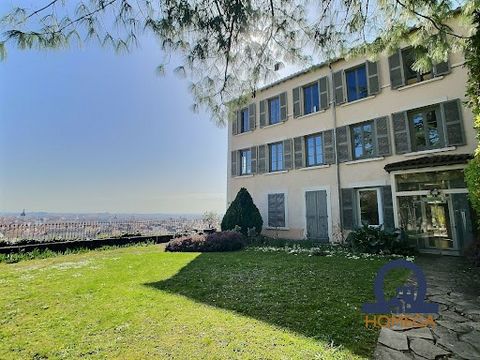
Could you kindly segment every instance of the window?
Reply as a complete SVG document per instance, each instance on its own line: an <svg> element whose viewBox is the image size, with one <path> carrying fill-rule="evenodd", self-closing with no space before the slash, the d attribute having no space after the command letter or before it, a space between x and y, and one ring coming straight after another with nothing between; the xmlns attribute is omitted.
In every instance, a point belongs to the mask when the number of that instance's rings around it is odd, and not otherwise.
<svg viewBox="0 0 480 360"><path fill-rule="evenodd" d="M313 166L320 165L324 164L323 147L323 139L321 134L317 134L306 137L306 156L307 166Z"/></svg>
<svg viewBox="0 0 480 360"><path fill-rule="evenodd" d="M318 83L315 83L310 85L303 87L304 112L304 114L308 114L319 111L319 92Z"/></svg>
<svg viewBox="0 0 480 360"><path fill-rule="evenodd" d="M285 228L285 194L281 193L277 193L275 194L268 194L268 227L280 227Z"/></svg>
<svg viewBox="0 0 480 360"><path fill-rule="evenodd" d="M413 65L416 60L416 56L413 48L406 48L401 51L401 56L402 56L404 72L405 80L405 85L407 85L415 83L426 80L431 79L433 76L432 72L430 71L426 73L421 73L413 70Z"/></svg>
<svg viewBox="0 0 480 360"><path fill-rule="evenodd" d="M421 109L412 111L408 113L408 117L411 129L412 147L415 151L427 150L437 148L443 146L443 135L441 127L441 120L439 114L439 108L435 107Z"/></svg>
<svg viewBox="0 0 480 360"><path fill-rule="evenodd" d="M252 173L251 164L251 151L249 148L248 150L244 150L240 151L241 165L241 175L245 175L250 174Z"/></svg>
<svg viewBox="0 0 480 360"><path fill-rule="evenodd" d="M356 68L345 71L346 84L347 88L347 98L349 102L364 98L368 96L368 90L367 81L366 66L362 65Z"/></svg>
<svg viewBox="0 0 480 360"><path fill-rule="evenodd" d="M242 134L244 132L250 131L250 127L249 116L248 108L245 108L240 111L240 116L241 122L240 126Z"/></svg>
<svg viewBox="0 0 480 360"><path fill-rule="evenodd" d="M270 170L272 172L284 170L283 155L283 144L284 143L280 142L278 143L270 144L269 146Z"/></svg>
<svg viewBox="0 0 480 360"><path fill-rule="evenodd" d="M362 189L358 191L358 202L360 218L360 225L378 226L383 223L380 198L380 193L379 189Z"/></svg>
<svg viewBox="0 0 480 360"><path fill-rule="evenodd" d="M280 100L279 96L274 98L268 100L268 108L269 124L276 124L280 122Z"/></svg>
<svg viewBox="0 0 480 360"><path fill-rule="evenodd" d="M361 124L352 126L351 128L353 147L353 155L354 159L359 159L371 157L375 156L376 154L375 142L373 134L374 130L374 126L373 122L367 122Z"/></svg>

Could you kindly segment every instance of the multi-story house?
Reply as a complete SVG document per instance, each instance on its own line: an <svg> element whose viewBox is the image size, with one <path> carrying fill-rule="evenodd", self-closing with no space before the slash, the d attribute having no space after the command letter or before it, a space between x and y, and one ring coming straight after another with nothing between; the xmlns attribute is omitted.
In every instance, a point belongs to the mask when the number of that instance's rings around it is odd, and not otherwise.
<svg viewBox="0 0 480 360"><path fill-rule="evenodd" d="M350 230L363 225L406 229L420 250L460 255L473 237L474 227L463 172L476 147L472 113L464 106L467 72L462 54L450 53L448 62L436 65L431 72L421 74L411 69L416 57L410 47L404 47L391 56L381 56L376 63L359 58L349 60L341 59L309 68L260 89L249 105L236 111L236 119L229 124L228 146L229 152L227 202L232 202L241 186L247 188L263 217L265 234L294 239L310 238L325 242L339 241Z"/></svg>

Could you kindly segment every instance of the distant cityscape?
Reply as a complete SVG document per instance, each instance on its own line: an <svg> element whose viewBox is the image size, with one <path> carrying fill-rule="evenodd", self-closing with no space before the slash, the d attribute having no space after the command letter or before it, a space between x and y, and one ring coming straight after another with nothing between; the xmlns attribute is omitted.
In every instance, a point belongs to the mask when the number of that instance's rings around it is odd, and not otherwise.
<svg viewBox="0 0 480 360"><path fill-rule="evenodd" d="M203 231L207 229L219 229L220 216L214 213L196 214L122 214L100 213L64 213L30 212L24 211L17 213L0 213L0 242L11 244L27 240L40 242L59 241L67 241L139 235L146 236L158 236L172 234L179 234Z"/></svg>

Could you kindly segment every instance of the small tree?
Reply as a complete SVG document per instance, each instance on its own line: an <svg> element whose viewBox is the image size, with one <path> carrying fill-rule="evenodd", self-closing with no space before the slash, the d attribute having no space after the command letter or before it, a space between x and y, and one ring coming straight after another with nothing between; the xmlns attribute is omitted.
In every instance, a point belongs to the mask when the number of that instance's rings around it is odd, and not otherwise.
<svg viewBox="0 0 480 360"><path fill-rule="evenodd" d="M246 188L241 188L238 193L234 201L230 205L223 218L221 224L222 231L228 230L232 230L237 226L241 227L241 231L246 237L248 234L248 229L254 228L257 235L261 232L263 225L263 221L259 211L255 205L251 196Z"/></svg>

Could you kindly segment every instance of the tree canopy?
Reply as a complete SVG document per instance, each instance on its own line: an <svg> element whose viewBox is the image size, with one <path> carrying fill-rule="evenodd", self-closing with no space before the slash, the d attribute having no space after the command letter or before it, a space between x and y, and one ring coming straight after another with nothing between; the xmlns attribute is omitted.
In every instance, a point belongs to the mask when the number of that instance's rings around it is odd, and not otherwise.
<svg viewBox="0 0 480 360"><path fill-rule="evenodd" d="M6 58L8 48L16 46L22 49L54 49L66 47L73 43L79 44L89 41L96 41L119 52L136 48L143 32L153 33L158 39L165 57L156 70L161 74L173 53L181 56L182 64L174 71L189 79L193 102L193 109L206 108L220 125L228 119L228 105L254 95L260 85L274 79L278 69L285 65L309 66L320 60L327 60L350 53L365 53L372 56L384 51L391 52L403 41L411 42L417 51L416 70L428 69L434 64L445 60L450 49L462 48L472 34L457 33L448 25L452 16L458 16L467 24L471 24L474 15L480 7L480 0L455 1L435 0L194 0L46 0L36 8L14 7L2 17L0 24L0 58Z"/></svg>

